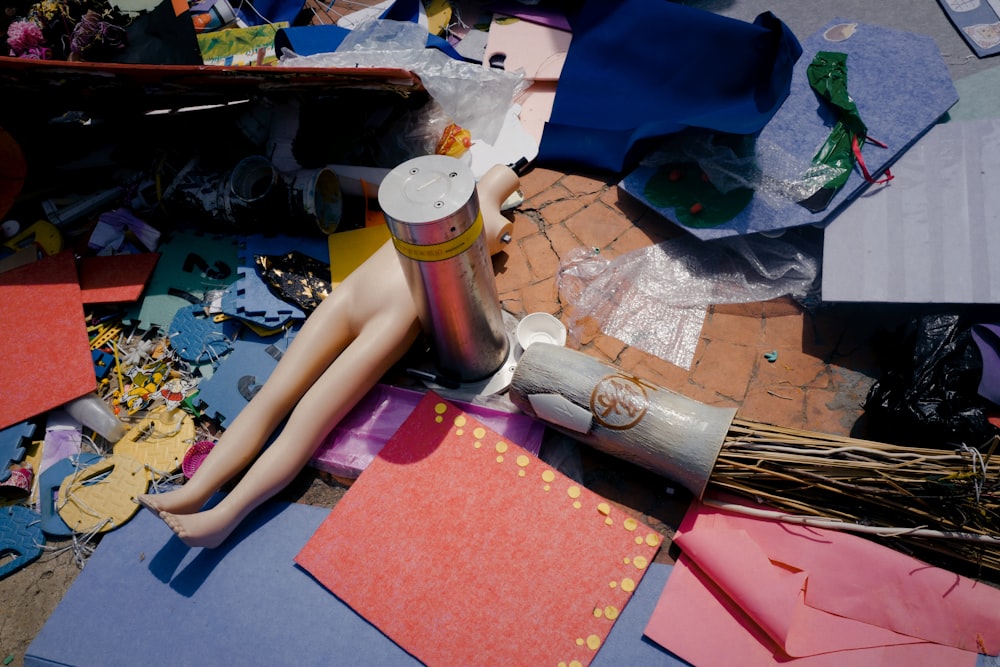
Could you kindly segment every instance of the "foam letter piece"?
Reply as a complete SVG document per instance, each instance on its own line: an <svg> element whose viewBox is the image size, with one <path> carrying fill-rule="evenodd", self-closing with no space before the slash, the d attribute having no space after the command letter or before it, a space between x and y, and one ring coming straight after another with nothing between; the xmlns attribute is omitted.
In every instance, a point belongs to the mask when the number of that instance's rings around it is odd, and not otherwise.
<svg viewBox="0 0 1000 667"><path fill-rule="evenodd" d="M323 585L421 661L431 665L591 663L662 542L662 536L489 429L430 391L337 505L295 559Z"/></svg>
<svg viewBox="0 0 1000 667"><path fill-rule="evenodd" d="M95 390L97 385L73 253L65 252L0 274L0 429L40 414Z"/></svg>

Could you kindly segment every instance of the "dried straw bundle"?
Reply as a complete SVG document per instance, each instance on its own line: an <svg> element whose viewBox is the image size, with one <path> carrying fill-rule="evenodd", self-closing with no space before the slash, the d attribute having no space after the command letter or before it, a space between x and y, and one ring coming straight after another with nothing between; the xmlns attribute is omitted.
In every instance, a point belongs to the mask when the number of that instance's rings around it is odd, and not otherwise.
<svg viewBox="0 0 1000 667"><path fill-rule="evenodd" d="M981 449L964 446L955 450L908 447L773 426L734 418L709 479L708 489L736 493L779 511L756 513L787 521L844 529L878 538L904 550L935 553L968 564L988 578L1000 577L1000 463L992 459L1000 438L995 438Z"/></svg>
<svg viewBox="0 0 1000 667"><path fill-rule="evenodd" d="M666 476L711 505L756 516L864 534L894 548L965 573L1000 583L1000 462L993 459L1000 437L978 448L915 448L768 425L737 418L736 410L709 406L636 378L578 352L539 343L524 351L511 382L510 397L519 408L595 448ZM717 499L722 494L735 494L756 504L750 507Z"/></svg>

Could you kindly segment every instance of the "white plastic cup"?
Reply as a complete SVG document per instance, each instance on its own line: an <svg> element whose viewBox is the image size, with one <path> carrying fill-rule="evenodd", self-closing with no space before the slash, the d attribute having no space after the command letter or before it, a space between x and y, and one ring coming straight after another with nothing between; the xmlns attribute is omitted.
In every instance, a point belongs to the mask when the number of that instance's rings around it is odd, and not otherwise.
<svg viewBox="0 0 1000 667"><path fill-rule="evenodd" d="M548 313L541 312L527 314L518 324L515 333L516 339L522 350L526 350L531 344L541 342L564 346L567 338L567 332L565 327L559 319Z"/></svg>

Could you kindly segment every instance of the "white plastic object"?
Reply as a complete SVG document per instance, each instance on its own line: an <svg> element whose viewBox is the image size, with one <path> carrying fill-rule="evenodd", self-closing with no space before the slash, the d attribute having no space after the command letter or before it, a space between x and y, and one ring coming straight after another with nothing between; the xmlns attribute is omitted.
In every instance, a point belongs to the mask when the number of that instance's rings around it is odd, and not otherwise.
<svg viewBox="0 0 1000 667"><path fill-rule="evenodd" d="M75 420L94 431L111 443L119 441L129 430L129 426L117 418L109 406L95 393L90 393L70 402L63 406L66 412Z"/></svg>

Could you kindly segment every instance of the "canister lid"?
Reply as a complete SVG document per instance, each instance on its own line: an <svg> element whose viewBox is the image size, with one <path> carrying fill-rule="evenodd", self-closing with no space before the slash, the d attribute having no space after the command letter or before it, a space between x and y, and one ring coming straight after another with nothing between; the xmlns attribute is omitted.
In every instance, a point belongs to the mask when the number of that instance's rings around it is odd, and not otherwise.
<svg viewBox="0 0 1000 667"><path fill-rule="evenodd" d="M438 221L455 213L467 205L475 190L475 178L468 166L458 159L441 155L430 155L411 159L399 165L387 174L379 188L378 199L382 212L392 221L404 224L418 224Z"/></svg>

